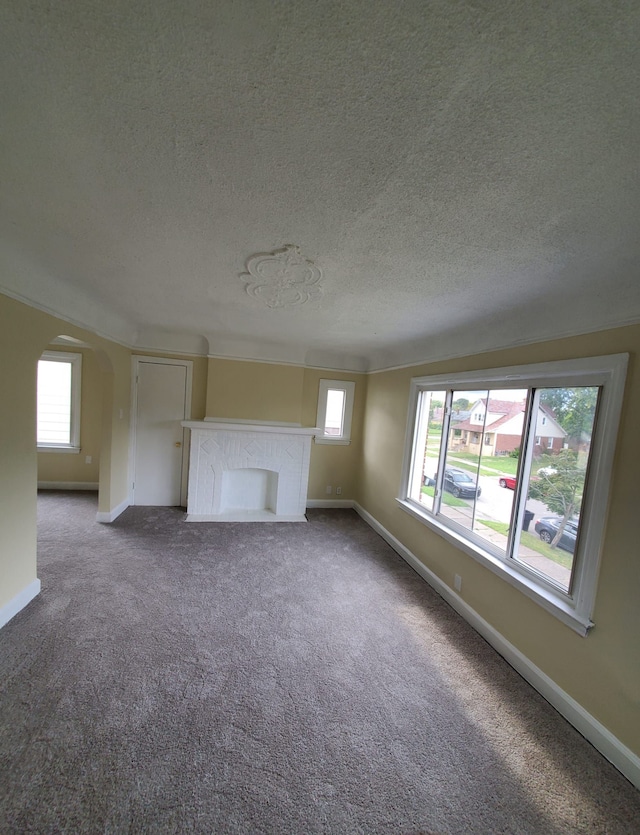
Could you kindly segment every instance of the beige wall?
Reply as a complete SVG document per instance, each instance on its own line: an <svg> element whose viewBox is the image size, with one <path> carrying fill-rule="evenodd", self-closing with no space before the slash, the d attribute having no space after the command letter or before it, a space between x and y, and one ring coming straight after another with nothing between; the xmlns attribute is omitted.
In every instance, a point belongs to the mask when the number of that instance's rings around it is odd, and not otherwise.
<svg viewBox="0 0 640 835"><path fill-rule="evenodd" d="M37 360L49 339L44 339L44 345L34 346L32 334L23 331L19 317L15 316L16 305L0 296L0 533L0 606L5 605L36 579L36 483L37 469L35 435L35 372Z"/></svg>
<svg viewBox="0 0 640 835"><path fill-rule="evenodd" d="M130 351L81 329L4 296L0 295L0 483L0 608L8 603L36 579L36 499L37 477L36 432L36 377L37 361L52 339L61 334L69 335L92 345L102 376L99 508L107 513L127 499L130 383Z"/></svg>
<svg viewBox="0 0 640 835"><path fill-rule="evenodd" d="M638 469L640 462L640 432L637 425L640 412L640 326L634 326L443 362L369 375L361 475L358 502L447 584L453 588L454 573L463 577L462 597L477 612L638 755L640 751L640 560L637 519L640 500ZM400 483L410 378L416 376L597 355L628 352L631 358L613 476L611 501L594 616L595 629L584 639L507 583L405 512L394 502Z"/></svg>
<svg viewBox="0 0 640 835"><path fill-rule="evenodd" d="M85 482L97 484L99 477L102 414L103 374L99 366L97 358L93 350L84 348L48 346L47 351L68 351L82 354L80 443L81 449L79 454L37 451L38 482L72 482L81 483ZM86 456L91 456L91 464L86 463Z"/></svg>
<svg viewBox="0 0 640 835"><path fill-rule="evenodd" d="M287 366L194 358L192 415L299 422L307 426L315 423L320 378L356 380L352 443L348 446L313 445L309 499L326 499L325 485L342 486L344 499L354 498L451 587L456 573L463 577L463 599L635 753L640 754L639 696L640 692L640 565L636 519L640 505L638 482L640 443L637 417L640 412L640 327L636 326L369 376ZM597 627L583 639L519 592L398 508L394 501L399 485L411 376L629 351L629 371L613 477L612 496L594 618ZM0 462L0 608L36 579L36 502L35 385L37 360L55 335L66 334L91 343L101 379L100 510L108 513L127 500L131 351L0 295Z"/></svg>
<svg viewBox="0 0 640 835"><path fill-rule="evenodd" d="M103 435L100 475L99 511L106 512L117 508L127 501L129 493L129 461L131 378L131 352L123 347L106 341L94 339L95 344L103 347L99 356L104 355L109 361L111 371L105 373L106 378L103 399L102 435ZM109 488L103 490L103 480L107 474L104 470L108 470ZM108 456L105 452L105 441L108 445Z"/></svg>
<svg viewBox="0 0 640 835"><path fill-rule="evenodd" d="M364 413L366 379L365 375L312 369L294 366L216 359L210 359L207 384L206 416L248 420L280 421L312 426L316 423L319 379L352 380L356 382L352 428L352 443L348 445L312 445L308 499L336 499L335 487L342 487L341 499L353 499L355 495L360 454ZM327 485L332 486L332 495L326 493Z"/></svg>
<svg viewBox="0 0 640 835"><path fill-rule="evenodd" d="M354 499L356 495L362 444L362 434L366 393L366 376L361 374L305 369L301 418L302 425L316 425L318 403L319 381L323 379L355 381L354 406L351 434L351 443L347 445L317 444L312 443L308 498L312 500ZM336 487L342 487L342 494L338 497L335 492ZM332 486L332 495L327 495L326 486Z"/></svg>
<svg viewBox="0 0 640 835"><path fill-rule="evenodd" d="M208 372L206 407L207 417L301 423L301 414L304 367L218 359L210 358Z"/></svg>

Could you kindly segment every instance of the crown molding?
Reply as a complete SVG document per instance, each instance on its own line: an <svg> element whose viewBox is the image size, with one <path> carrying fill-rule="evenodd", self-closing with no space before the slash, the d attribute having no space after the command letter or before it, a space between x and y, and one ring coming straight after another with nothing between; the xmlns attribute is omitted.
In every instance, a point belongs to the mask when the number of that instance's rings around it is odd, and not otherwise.
<svg viewBox="0 0 640 835"><path fill-rule="evenodd" d="M640 315L633 315L622 320L565 329L553 334L533 334L529 337L517 338L493 344L487 343L482 346L463 343L459 350L434 350L434 339L425 340L422 350L418 347L421 343L413 343L397 350L391 349L387 352L380 351L372 355L367 374L376 374L428 365L466 357L482 355L542 343L588 335L640 324ZM415 358L417 352L422 358ZM444 337L442 342L446 344Z"/></svg>
<svg viewBox="0 0 640 835"><path fill-rule="evenodd" d="M3 285L0 285L0 293L21 303L73 326L89 332L95 336L109 341L132 350L135 348L135 341L126 338L104 330L87 321L82 320L66 313L61 312L56 308L32 299Z"/></svg>
<svg viewBox="0 0 640 835"><path fill-rule="evenodd" d="M137 331L134 325L120 317L104 314L104 310L91 303L91 311L100 310L100 321L113 324L112 328L101 327L95 321L95 313L87 317L75 309L70 313L60 311L59 305L42 302L0 283L0 293L62 321L133 351L172 355L294 366L332 372L367 374L376 374L422 366L470 356L476 356L546 342L577 337L640 324L640 313L616 320L564 328L554 333L539 333L500 341L478 340L476 329L462 342L451 334L438 336L376 351L367 357L308 348L304 346L269 343L248 339L221 337L214 334L190 334L148 329ZM450 347L454 339L457 347Z"/></svg>

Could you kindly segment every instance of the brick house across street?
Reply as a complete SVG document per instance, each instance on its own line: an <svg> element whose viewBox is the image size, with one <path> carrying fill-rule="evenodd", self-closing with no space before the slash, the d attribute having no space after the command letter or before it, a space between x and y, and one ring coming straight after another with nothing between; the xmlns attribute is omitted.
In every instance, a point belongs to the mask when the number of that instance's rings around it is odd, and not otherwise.
<svg viewBox="0 0 640 835"><path fill-rule="evenodd" d="M469 417L458 423L452 421L450 430L449 449L453 451L495 456L506 455L521 446L524 414L526 404L524 400L518 402L488 398L480 398L471 407ZM540 404L538 411L534 455L559 452L567 445L567 433L554 418L552 411Z"/></svg>

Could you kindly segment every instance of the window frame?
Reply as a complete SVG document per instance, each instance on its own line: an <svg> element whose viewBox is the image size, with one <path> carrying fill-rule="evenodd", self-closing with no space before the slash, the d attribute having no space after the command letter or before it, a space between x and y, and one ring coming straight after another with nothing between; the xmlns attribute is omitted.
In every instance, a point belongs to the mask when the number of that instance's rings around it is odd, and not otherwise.
<svg viewBox="0 0 640 835"><path fill-rule="evenodd" d="M62 444L50 443L37 442L38 393L36 385L36 438L37 450L43 452L68 453L80 454L81 392L82 364L82 354L73 352L44 351L38 361L51 361L67 363L71 366L71 391L70 414L70 442Z"/></svg>
<svg viewBox="0 0 640 835"><path fill-rule="evenodd" d="M315 436L315 444L347 445L351 443L351 431L355 390L355 381L320 379L319 384L318 402L316 426L322 432ZM344 405L342 431L341 435L331 435L325 434L327 411L328 392L332 390L344 392Z"/></svg>
<svg viewBox="0 0 640 835"><path fill-rule="evenodd" d="M482 564L583 636L594 626L592 619L607 512L612 469L625 384L628 354L612 355L420 377L411 380L402 475L397 501L401 508ZM460 391L466 388L492 390L522 388L531 389L563 387L600 386L601 390L594 428L581 517L580 535L576 549L570 589L566 592L512 557L500 554L473 534L415 501L409 496L417 454L415 448L418 425L420 396L423 391ZM519 469L514 501L518 525L522 525L526 499L520 486L528 481L530 461ZM442 460L451 423L451 409L443 417L442 442L438 467L442 471ZM535 411L530 409L523 431L523 440L529 434L535 442Z"/></svg>

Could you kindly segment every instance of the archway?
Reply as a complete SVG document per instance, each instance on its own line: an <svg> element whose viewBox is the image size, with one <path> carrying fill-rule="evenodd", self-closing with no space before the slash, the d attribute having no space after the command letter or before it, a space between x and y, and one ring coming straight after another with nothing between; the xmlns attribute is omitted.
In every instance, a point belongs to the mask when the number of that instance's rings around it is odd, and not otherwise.
<svg viewBox="0 0 640 835"><path fill-rule="evenodd" d="M48 366L72 365L74 357L78 359L78 378L72 384L77 387L77 398L70 394L62 409L70 409L63 416L75 430L74 441L61 445L54 443L48 445L38 440L38 488L81 490L98 490L98 507L109 507L111 470L110 463L114 378L112 362L105 350L91 342L66 334L59 334L48 343L38 361L44 360L40 372L45 372Z"/></svg>

